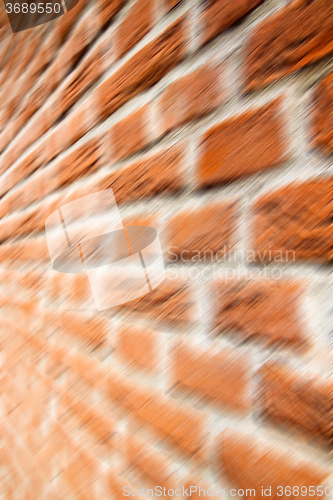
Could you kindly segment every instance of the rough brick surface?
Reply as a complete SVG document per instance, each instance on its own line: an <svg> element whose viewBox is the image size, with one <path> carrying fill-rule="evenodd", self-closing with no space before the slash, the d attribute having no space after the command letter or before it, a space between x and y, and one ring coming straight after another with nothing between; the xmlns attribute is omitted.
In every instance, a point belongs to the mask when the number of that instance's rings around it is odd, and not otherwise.
<svg viewBox="0 0 333 500"><path fill-rule="evenodd" d="M134 162L128 166L106 175L101 181L98 181L97 189L100 190L109 188L113 189L117 202L120 203L151 197L160 193L176 192L181 190L184 186L183 166L184 156L184 151L178 147L173 147L168 150L160 152Z"/></svg>
<svg viewBox="0 0 333 500"><path fill-rule="evenodd" d="M233 202L228 203L204 206L198 209L190 210L182 212L171 218L167 226L168 236L168 250L170 261L188 261L193 260L193 262L212 259L216 253L221 260L234 246L235 240L236 220L236 213L237 205Z"/></svg>
<svg viewBox="0 0 333 500"><path fill-rule="evenodd" d="M201 141L201 151L198 172L198 183L200 187L231 181L239 177L246 176L278 166L285 161L287 152L284 131L284 121L281 116L280 101L276 100L260 108L247 111L246 113L231 118L212 128L206 132Z"/></svg>
<svg viewBox="0 0 333 500"><path fill-rule="evenodd" d="M110 137L112 152L112 159L116 161L132 154L146 146L149 141L149 105L140 108L116 123L110 132Z"/></svg>
<svg viewBox="0 0 333 500"><path fill-rule="evenodd" d="M156 39L149 43L138 52L108 79L101 86L99 90L100 96L99 106L101 119L104 119L115 111L122 105L139 93L149 88L161 79L164 75L178 64L183 59L185 51L186 36L185 31L185 19L181 18L168 28Z"/></svg>
<svg viewBox="0 0 333 500"><path fill-rule="evenodd" d="M331 153L333 150L333 126L331 116L332 118L333 106L333 73L331 73L319 84L315 90L314 97L313 124L312 122L313 140L314 145L322 149L327 153Z"/></svg>
<svg viewBox="0 0 333 500"><path fill-rule="evenodd" d="M6 500L124 500L124 485L148 500L157 484L166 488L163 498L187 497L212 499L234 496L233 487L239 497L248 497L246 490L256 488L256 498L319 497L308 490L324 483L332 440L332 356L330 352L331 313L332 199L331 158L332 148L332 5L327 0L207 0L80 0L71 11L51 22L13 35L2 1L0 7L0 424L1 499ZM51 265L44 221L54 211L76 199L108 188L112 188L124 226L152 226L158 234L164 259L165 279L156 289L135 300L98 312L87 274L57 273ZM129 282L125 266L111 285L104 271L99 274L106 296ZM104 230L104 217L93 219L93 231ZM298 495L287 488L295 485L304 488ZM268 497L261 492L261 486L273 488ZM89 219L81 227L89 232Z"/></svg>
<svg viewBox="0 0 333 500"><path fill-rule="evenodd" d="M174 347L172 353L173 363L172 382L173 384L182 386L198 392L235 411L243 411L248 409L250 401L249 374L250 365L249 360L236 354L235 352L224 351L219 353L206 349L192 343L179 341Z"/></svg>
<svg viewBox="0 0 333 500"><path fill-rule="evenodd" d="M223 102L222 90L219 81L219 77L222 69L208 64L199 69L188 76L178 79L167 88L159 102L160 127L161 133L166 133L180 125L187 123L206 115L211 112Z"/></svg>
<svg viewBox="0 0 333 500"><path fill-rule="evenodd" d="M117 45L117 56L121 57L146 35L153 26L154 6L154 0L144 0L142 1L138 1L132 8L124 20L118 28L116 41Z"/></svg>
<svg viewBox="0 0 333 500"><path fill-rule="evenodd" d="M116 352L122 359L130 364L133 364L151 371L156 371L158 367L158 363L160 355L161 344L158 333L152 330L134 327L129 325L129 326L121 328L117 335L117 339L115 345Z"/></svg>
<svg viewBox="0 0 333 500"><path fill-rule="evenodd" d="M218 35L234 24L251 11L262 3L263 3L263 0L237 0L231 3L227 0L211 0L208 4L202 16L203 33L202 38L202 42L205 43Z"/></svg>
<svg viewBox="0 0 333 500"><path fill-rule="evenodd" d="M324 0L316 0L309 2L305 0L293 0L290 4L265 20L254 30L246 48L247 55L246 66L246 90L252 90L277 80L308 65L316 62L333 52L333 30L332 26L333 16L333 8L331 3Z"/></svg>
<svg viewBox="0 0 333 500"><path fill-rule="evenodd" d="M283 282L271 280L255 280L251 281L235 280L227 284L217 281L213 288L215 311L213 322L217 332L228 333L246 340L254 338L259 340L267 346L278 345L300 349L305 347L308 342L301 316L300 307L300 296L302 289L298 282Z"/></svg>
<svg viewBox="0 0 333 500"><path fill-rule="evenodd" d="M261 371L262 380L261 385L260 405L263 416L278 424L283 425L287 424L293 427L293 429L301 429L310 435L318 436L328 444L332 438L332 382L322 379L314 375L298 373L285 366L274 363L266 363Z"/></svg>
<svg viewBox="0 0 333 500"><path fill-rule="evenodd" d="M282 260L291 261L302 259L314 259L328 262L332 257L332 225L331 221L332 213L332 179L326 178L301 183L294 183L262 196L255 204L253 208L254 219L253 226L253 239L252 248L263 260L269 260L270 256L280 253Z"/></svg>
<svg viewBox="0 0 333 500"><path fill-rule="evenodd" d="M307 486L307 492L310 485L316 487L319 485L324 484L329 475L329 471L315 466L315 464L310 462L300 462L295 456L284 453L271 447L265 443L257 441L250 437L247 438L238 433L228 430L222 436L220 452L219 456L220 460L221 472L234 487L245 489L255 489L256 494L255 498L262 498L261 493L261 487L267 488L271 487L275 496L279 492L283 491L280 498L288 498L288 491L285 495L285 487L290 486L292 491L294 486ZM311 498L311 494L307 493L303 498ZM278 490L278 486L282 486L283 490Z"/></svg>

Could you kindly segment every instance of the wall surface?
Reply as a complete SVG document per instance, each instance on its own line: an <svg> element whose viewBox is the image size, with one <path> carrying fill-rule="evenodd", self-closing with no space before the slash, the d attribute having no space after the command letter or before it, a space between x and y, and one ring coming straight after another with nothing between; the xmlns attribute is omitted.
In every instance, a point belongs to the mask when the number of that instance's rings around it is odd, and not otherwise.
<svg viewBox="0 0 333 500"><path fill-rule="evenodd" d="M147 489L162 486L169 498L190 494L217 498L222 488L230 498L248 497L247 489L255 489L255 498L321 497L321 485L331 485L332 407L332 246L333 58L333 2L329 0L180 0L80 0L76 8L54 21L13 35L1 3L0 32L0 360L1 460L0 497L6 500L67 500L124 499L124 486L141 491L139 496L152 497ZM43 226L48 215L68 201L112 187L124 223L153 226L162 241L167 278L155 291L126 305L98 312L93 308L86 274L63 274L52 270Z"/></svg>

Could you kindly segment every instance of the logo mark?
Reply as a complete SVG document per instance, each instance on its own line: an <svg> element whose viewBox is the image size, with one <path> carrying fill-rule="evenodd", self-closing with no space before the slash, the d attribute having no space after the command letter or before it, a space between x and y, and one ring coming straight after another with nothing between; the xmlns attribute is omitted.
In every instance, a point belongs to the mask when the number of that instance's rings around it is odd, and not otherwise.
<svg viewBox="0 0 333 500"><path fill-rule="evenodd" d="M64 273L86 273L87 275L97 310L104 310L122 304L140 297L155 289L165 278L163 257L158 235L155 229L147 226L123 226L122 222L112 189L108 189L75 200L64 205L49 215L45 222L45 228L48 248L51 261L54 270Z"/></svg>

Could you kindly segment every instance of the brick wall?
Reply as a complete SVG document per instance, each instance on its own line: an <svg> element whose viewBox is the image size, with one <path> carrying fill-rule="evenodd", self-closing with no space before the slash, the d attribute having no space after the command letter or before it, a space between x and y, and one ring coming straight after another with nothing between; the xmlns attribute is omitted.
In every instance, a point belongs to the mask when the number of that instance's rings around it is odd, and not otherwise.
<svg viewBox="0 0 333 500"><path fill-rule="evenodd" d="M332 317L331 269L333 234L332 218L333 86L333 3L328 0L220 0L204 2L197 0L81 0L71 12L53 22L13 35L1 3L0 37L0 185L1 477L0 498L25 500L124 499L123 486L142 489L164 486L170 499L178 487L193 485L209 488L243 491L254 487L257 499L262 497L261 488L272 488L272 498L301 496L292 487L303 487L302 497L312 497L310 487L331 485L332 407L331 325ZM142 298L119 307L97 313L92 310L86 275L59 274L51 269L44 231L45 218L58 207L74 198L112 187L124 222L156 227L163 246L167 278L157 289Z"/></svg>

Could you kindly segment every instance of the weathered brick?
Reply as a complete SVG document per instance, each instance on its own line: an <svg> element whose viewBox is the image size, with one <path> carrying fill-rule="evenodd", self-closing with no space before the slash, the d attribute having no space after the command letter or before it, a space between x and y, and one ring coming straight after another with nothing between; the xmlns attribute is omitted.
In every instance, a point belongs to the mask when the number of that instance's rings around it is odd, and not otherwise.
<svg viewBox="0 0 333 500"><path fill-rule="evenodd" d="M106 71L113 61L113 51L112 42L109 40L104 40L97 45L71 74L62 87L61 92L61 104L62 112L66 111L82 96L85 91L95 83L105 70Z"/></svg>
<svg viewBox="0 0 333 500"><path fill-rule="evenodd" d="M260 385L260 410L263 416L280 425L289 425L295 430L300 430L310 435L318 436L327 444L331 442L332 438L332 414L333 410L332 403L333 385L332 380L322 378L310 373L299 373L287 367L277 363L267 362L260 371L261 380Z"/></svg>
<svg viewBox="0 0 333 500"><path fill-rule="evenodd" d="M208 4L201 16L201 21L203 30L202 39L202 43L206 43L239 21L246 15L262 3L263 3L263 0L237 0L231 3L227 0L211 0Z"/></svg>
<svg viewBox="0 0 333 500"><path fill-rule="evenodd" d="M117 122L110 130L110 135L112 155L112 160L117 161L138 151L146 146L151 139L149 132L149 104L147 104L134 111L133 113Z"/></svg>
<svg viewBox="0 0 333 500"><path fill-rule="evenodd" d="M228 429L221 436L219 456L220 471L234 487L246 491L253 490L251 496L255 498L262 498L261 488L267 489L271 488L272 496L280 493L279 498L289 498L287 486L293 491L293 487L298 487L300 492L302 486L307 488L304 498L310 499L309 487L313 486L315 490L328 479L329 471L310 461L300 461L298 457L289 452L274 448L263 441ZM279 485L284 490L278 489Z"/></svg>
<svg viewBox="0 0 333 500"><path fill-rule="evenodd" d="M249 409L250 405L250 363L248 359L235 351L227 350L220 352L213 348L209 349L194 343L183 341L177 341L172 350L172 384L176 386L184 387L210 398L217 403L225 407L234 411L244 411Z"/></svg>
<svg viewBox="0 0 333 500"><path fill-rule="evenodd" d="M277 99L259 108L252 109L238 116L234 116L215 126L206 132L201 140L198 170L198 185L201 187L228 182L240 177L249 175L279 166L287 159L287 149L284 125L284 120L281 116L281 100Z"/></svg>
<svg viewBox="0 0 333 500"><path fill-rule="evenodd" d="M120 58L145 36L153 26L154 6L154 0L138 0L129 12L118 28L116 36L117 53L117 57Z"/></svg>
<svg viewBox="0 0 333 500"><path fill-rule="evenodd" d="M143 475L154 483L162 486L168 489L174 487L175 475L175 471L171 464L163 454L155 448L151 446L143 440L133 436L128 436L125 444L128 461L133 466L142 471Z"/></svg>
<svg viewBox="0 0 333 500"><path fill-rule="evenodd" d="M331 117L333 112L333 73L330 73L316 88L314 94L314 106L312 130L313 134L313 144L329 154L333 151L333 126Z"/></svg>
<svg viewBox="0 0 333 500"><path fill-rule="evenodd" d="M252 248L258 258L266 261L275 258L285 262L301 259L328 261L332 259L332 245L333 241L332 224L332 180L323 178L302 182L295 182L279 189L268 193L259 198L253 207Z"/></svg>
<svg viewBox="0 0 333 500"><path fill-rule="evenodd" d="M212 65L208 63L189 75L178 79L170 85L162 95L158 103L159 125L161 133L164 134L173 129L179 126L197 119L208 114L218 107L223 103L223 96L221 88L220 77L221 68Z"/></svg>
<svg viewBox="0 0 333 500"><path fill-rule="evenodd" d="M98 181L96 188L98 190L112 188L114 192L117 203L121 203L138 200L160 194L165 193L176 193L186 186L183 171L184 151L182 147L174 146L169 149L147 156L125 167L107 174L102 180Z"/></svg>
<svg viewBox="0 0 333 500"><path fill-rule="evenodd" d="M247 56L245 70L246 76L245 80L246 90L250 91L264 86L302 68L318 61L333 52L333 5L325 0L316 0L309 2L305 0L294 0L285 7L263 21L253 32L246 47Z"/></svg>
<svg viewBox="0 0 333 500"><path fill-rule="evenodd" d="M130 310L150 316L156 321L165 323L176 324L178 323L183 324L194 322L195 308L195 302L192 288L189 282L180 279L176 280L167 278L161 285L148 294L140 298L127 303L125 307Z"/></svg>
<svg viewBox="0 0 333 500"><path fill-rule="evenodd" d="M138 94L149 88L160 80L164 75L181 62L184 56L184 52L186 40L185 35L185 18L180 18L170 26L157 38L149 43L135 54L120 68L105 81L98 89L100 97L99 108L101 120L106 118L129 100Z"/></svg>
<svg viewBox="0 0 333 500"><path fill-rule="evenodd" d="M98 9L97 10L97 15L100 23L100 27L104 27L112 18L119 10L124 4L124 0L98 0L97 5Z"/></svg>
<svg viewBox="0 0 333 500"><path fill-rule="evenodd" d="M309 340L304 327L300 309L300 299L304 287L296 281L274 280L264 280L255 279L251 280L232 280L227 283L217 280L213 286L214 311L213 328L219 333L230 334L245 340L259 340L266 346L281 346L296 349L303 349L309 345Z"/></svg>
<svg viewBox="0 0 333 500"><path fill-rule="evenodd" d="M168 254L171 261L182 260L195 262L201 260L208 261L212 259L214 255L223 256L233 248L235 243L236 217L236 212L237 206L235 202L228 202L208 205L178 213L169 221L166 228L168 236Z"/></svg>
<svg viewBox="0 0 333 500"><path fill-rule="evenodd" d="M160 349L160 341L158 332L152 330L147 328L142 328L132 325L127 325L129 326L122 327L118 333L115 345L116 353L123 359L133 366L142 367L150 371L156 371L159 365Z"/></svg>

